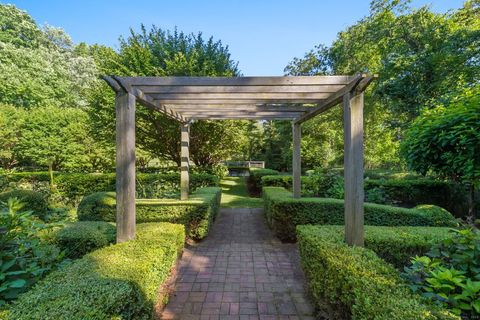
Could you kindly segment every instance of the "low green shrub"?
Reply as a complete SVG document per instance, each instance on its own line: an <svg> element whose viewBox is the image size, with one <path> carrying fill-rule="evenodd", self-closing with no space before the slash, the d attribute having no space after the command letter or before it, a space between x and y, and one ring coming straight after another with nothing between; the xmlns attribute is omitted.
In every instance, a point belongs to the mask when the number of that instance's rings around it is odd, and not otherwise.
<svg viewBox="0 0 480 320"><path fill-rule="evenodd" d="M260 194L262 190L262 180L261 182L262 177L267 176L279 175L279 171L271 169L253 168L249 168L249 175L247 180L249 191L252 194L257 195L255 194Z"/></svg>
<svg viewBox="0 0 480 320"><path fill-rule="evenodd" d="M48 203L43 194L30 190L14 190L6 192L0 193L0 202L6 203L9 198L17 198L22 204L22 210L32 211L33 215L38 217L43 220L44 220L48 213Z"/></svg>
<svg viewBox="0 0 480 320"><path fill-rule="evenodd" d="M462 230L452 230L452 234L441 242L432 247L430 251L424 256L413 258L410 266L406 267L403 276L409 283L411 289L441 306L449 309L454 313L461 316L465 319L474 319L480 317L480 231L476 229L466 229Z"/></svg>
<svg viewBox="0 0 480 320"><path fill-rule="evenodd" d="M110 191L115 191L115 173L91 173L87 174L75 173L56 173L54 180L56 188L54 192L59 194L63 198L63 202L73 204L77 203L84 196L95 192ZM138 198L172 198L177 197L180 193L180 175L177 171L170 173L138 173L136 176L136 192ZM16 188L37 190L46 193L51 193L48 186L49 180L49 175L45 172L19 172L0 176L0 190ZM192 191L202 187L219 186L219 178L214 175L206 173L194 173L190 175L190 187Z"/></svg>
<svg viewBox="0 0 480 320"><path fill-rule="evenodd" d="M339 199L319 198L304 198L294 199L291 193L284 188L270 187L263 188L264 210L268 224L277 236L283 241L295 241L295 228L298 225L309 224L344 225L344 201ZM364 203L364 220L366 225L387 226L437 226L452 227L457 225L457 221L451 215L427 213L421 210L403 208L369 203Z"/></svg>
<svg viewBox="0 0 480 320"><path fill-rule="evenodd" d="M137 239L106 247L95 251L59 270L51 273L42 281L12 304L9 310L8 319L22 320L31 319L56 320L105 319L152 319L154 308L157 302L159 288L165 283L183 247L185 236L183 226L166 223L137 224Z"/></svg>
<svg viewBox="0 0 480 320"><path fill-rule="evenodd" d="M319 309L328 314L331 319L355 319L359 320L382 319L396 320L413 319L460 319L447 311L427 303L419 296L411 292L402 281L397 270L377 256L372 250L356 247L348 247L334 232L328 231L323 233L315 226L298 226L297 231L301 260L314 302Z"/></svg>
<svg viewBox="0 0 480 320"><path fill-rule="evenodd" d="M63 227L55 229L51 232L52 234L47 235L50 241L57 246L62 249L66 257L76 259L74 258L79 258L90 252L108 245L115 241L116 231L115 224L101 221L78 221L80 222L68 223Z"/></svg>
<svg viewBox="0 0 480 320"><path fill-rule="evenodd" d="M210 187L206 188L201 188L192 193L189 199L185 201L172 199L136 199L136 219L137 223L151 222L166 222L179 223L185 225L188 237L197 240L203 239L207 234L218 212L220 206L221 188ZM101 221L114 222L116 219L116 197L114 192L98 192L85 197L79 205L77 212L79 221Z"/></svg>
<svg viewBox="0 0 480 320"><path fill-rule="evenodd" d="M440 243L449 237L449 232L452 228L442 227L424 227L400 226L396 227L380 226L370 226L366 225L364 231L365 247L373 251L381 258L395 266L396 268L401 269L410 261L412 256L425 254L435 245ZM310 232L322 234L322 236L328 237L337 242L342 242L344 238L344 226L334 225L316 225L309 228Z"/></svg>

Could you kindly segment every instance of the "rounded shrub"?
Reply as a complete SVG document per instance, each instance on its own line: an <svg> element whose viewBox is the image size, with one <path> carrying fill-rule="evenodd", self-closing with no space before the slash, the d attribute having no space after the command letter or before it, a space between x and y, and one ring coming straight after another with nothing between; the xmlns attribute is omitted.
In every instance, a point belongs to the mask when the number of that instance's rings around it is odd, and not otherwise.
<svg viewBox="0 0 480 320"><path fill-rule="evenodd" d="M83 221L115 221L116 209L116 196L115 192L96 192L84 197L80 203L78 207L77 212L78 220Z"/></svg>
<svg viewBox="0 0 480 320"><path fill-rule="evenodd" d="M434 205L426 204L416 205L415 209L420 211L424 213L435 225L444 225L448 226L453 227L457 226L452 219L452 214L444 208Z"/></svg>
<svg viewBox="0 0 480 320"><path fill-rule="evenodd" d="M79 258L90 252L102 247L104 247L114 242L116 233L115 224L101 221L80 221L73 223L69 223L62 228L55 231L54 241L56 245L63 249L68 258Z"/></svg>
<svg viewBox="0 0 480 320"><path fill-rule="evenodd" d="M29 190L14 190L6 192L0 193L0 202L6 203L9 198L17 198L23 205L23 211L32 211L32 214L43 220L45 219L48 213L48 202L43 194L35 191Z"/></svg>

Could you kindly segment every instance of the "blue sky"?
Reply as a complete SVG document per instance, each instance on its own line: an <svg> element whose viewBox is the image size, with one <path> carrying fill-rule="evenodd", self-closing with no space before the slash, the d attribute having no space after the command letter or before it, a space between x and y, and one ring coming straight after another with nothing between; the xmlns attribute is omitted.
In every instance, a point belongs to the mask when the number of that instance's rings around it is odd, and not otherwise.
<svg viewBox="0 0 480 320"><path fill-rule="evenodd" d="M337 33L368 14L370 0L364 0L242 0L203 0L172 0L168 1L154 0L41 0L0 0L1 3L11 3L31 14L39 24L47 23L54 26L63 28L75 42L99 43L116 47L118 36L127 34L130 26L137 30L141 23L148 26L153 24L165 29L173 29L176 25L180 31L191 32L202 31L205 36L213 36L229 46L233 59L239 62L239 67L244 75L282 75L285 65L295 57L299 57L319 43L330 44L335 38ZM435 12L442 12L461 7L464 0L414 0L411 5L418 7L429 4Z"/></svg>

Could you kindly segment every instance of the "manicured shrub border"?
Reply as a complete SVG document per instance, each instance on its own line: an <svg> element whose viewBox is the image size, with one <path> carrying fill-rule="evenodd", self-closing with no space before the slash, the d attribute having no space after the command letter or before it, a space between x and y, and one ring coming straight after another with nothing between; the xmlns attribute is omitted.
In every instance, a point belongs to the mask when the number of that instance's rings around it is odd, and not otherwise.
<svg viewBox="0 0 480 320"><path fill-rule="evenodd" d="M429 304L419 296L412 293L401 280L398 271L380 258L371 250L358 247L348 247L330 228L325 232L315 226L298 226L297 231L301 260L314 301L318 309L327 314L333 319L355 319L359 320L382 319L402 320L407 319L460 319L447 311Z"/></svg>
<svg viewBox="0 0 480 320"><path fill-rule="evenodd" d="M49 242L55 245L64 251L66 257L74 259L79 258L90 252L108 245L114 243L116 234L116 228L114 223L99 221L79 221L72 223L68 223L45 234L42 236Z"/></svg>
<svg viewBox="0 0 480 320"><path fill-rule="evenodd" d="M431 204L439 206L446 209L458 217L463 216L468 210L468 197L466 192L460 185L446 181L434 180L430 178L418 178L374 179L365 178L364 187L366 195L372 191L380 192L384 198L381 204L391 203L405 207L414 207L421 204ZM263 175L260 180L260 187L283 187L291 191L292 188L292 175ZM310 187L311 184L309 176L302 176L302 194L308 195L313 193ZM480 204L480 199L475 200Z"/></svg>
<svg viewBox="0 0 480 320"><path fill-rule="evenodd" d="M183 226L167 223L150 223L137 225L137 239L103 248L88 254L64 268L50 274L11 305L7 314L7 319L15 320L38 319L49 320L112 319L152 319L155 306L157 302L159 288L165 283L184 245L185 235Z"/></svg>
<svg viewBox="0 0 480 320"><path fill-rule="evenodd" d="M214 187L201 188L192 193L189 200L184 201L173 199L137 199L136 204L136 223L153 222L164 222L179 223L185 225L188 237L197 240L201 240L207 235L220 207L221 189ZM101 221L114 222L116 215L116 200L114 192L98 192L85 197L78 206L77 214L80 221Z"/></svg>
<svg viewBox="0 0 480 320"><path fill-rule="evenodd" d="M249 175L247 181L247 186L251 195L260 195L262 191L262 177L267 176L274 176L279 175L279 171L271 169L253 168L249 168Z"/></svg>
<svg viewBox="0 0 480 320"><path fill-rule="evenodd" d="M306 224L339 225L344 225L344 200L324 198L306 198L294 199L291 193L284 188L272 187L263 187L264 209L267 222L276 235L283 241L295 241L295 226ZM421 210L403 208L369 203L365 203L364 207L365 213L364 220L366 225L389 226L435 226L452 227L457 225L455 218L447 212L436 211L432 213Z"/></svg>
<svg viewBox="0 0 480 320"><path fill-rule="evenodd" d="M392 227L384 226L365 226L365 247L373 251L384 260L390 263L400 270L409 263L412 257L418 255L423 255L430 250L433 245L437 244L450 237L449 231L452 229L447 227L401 226ZM331 241L341 243L344 239L344 226L336 225L310 225L308 229L312 234L319 234L323 237L331 238Z"/></svg>
<svg viewBox="0 0 480 320"><path fill-rule="evenodd" d="M54 182L56 186L56 190L69 201L74 203L84 196L95 192L108 191L115 191L115 173L109 173L100 174L94 173L86 174L76 173L56 173L54 176ZM180 173L172 172L174 173L138 173L136 176L136 189L138 197L150 197L149 193L160 193L162 197L169 196L174 196L179 193L180 187ZM34 189L41 189L41 184L48 184L50 178L47 172L21 172L3 175L0 175L0 190L10 188L12 184L23 183ZM219 178L213 175L205 173L194 173L190 175L190 187L192 191L202 187L219 186Z"/></svg>

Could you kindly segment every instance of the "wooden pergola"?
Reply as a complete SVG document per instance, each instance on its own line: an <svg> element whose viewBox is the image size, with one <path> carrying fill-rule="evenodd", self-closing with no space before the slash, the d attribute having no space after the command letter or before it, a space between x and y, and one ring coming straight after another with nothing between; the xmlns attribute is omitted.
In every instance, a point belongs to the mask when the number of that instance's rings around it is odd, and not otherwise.
<svg viewBox="0 0 480 320"><path fill-rule="evenodd" d="M361 74L351 76L296 76L274 77L127 77L107 76L103 78L116 93L116 165L117 243L135 238L135 102L157 111L179 122L181 129L181 200L188 200L189 188L189 127L193 120L217 120L236 119L259 120L291 120L293 133L293 196L299 199L301 188L301 158L300 154L301 124L343 102L344 118L345 231L345 241L350 245L363 246L364 241L363 230L364 219L363 214L363 119L364 91L375 76Z"/></svg>

